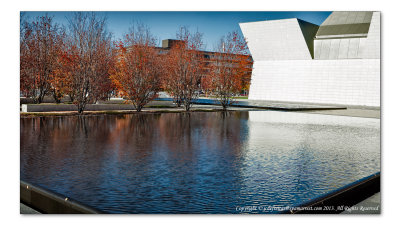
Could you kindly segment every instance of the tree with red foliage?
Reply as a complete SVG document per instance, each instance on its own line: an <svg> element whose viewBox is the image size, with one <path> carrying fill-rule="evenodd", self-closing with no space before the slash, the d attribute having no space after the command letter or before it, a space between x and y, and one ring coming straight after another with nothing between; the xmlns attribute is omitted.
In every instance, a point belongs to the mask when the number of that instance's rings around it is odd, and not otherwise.
<svg viewBox="0 0 400 225"><path fill-rule="evenodd" d="M99 18L93 13L86 13L76 12L69 21L69 34L65 50L63 56L63 68L66 73L70 94L74 99L74 104L77 104L78 113L82 113L86 105L90 103L94 103L104 95L112 85L106 85L105 91L101 85L105 83L112 84L109 80L109 71L113 66L114 61L113 56L113 51L111 37L111 33L106 30L106 18Z"/></svg>
<svg viewBox="0 0 400 225"><path fill-rule="evenodd" d="M60 54L58 58L57 57L58 64L57 68L54 71L50 76L49 78L49 82L51 86L51 92L56 103L60 103L62 98L66 92L67 84L65 73L63 71L61 62L62 58Z"/></svg>
<svg viewBox="0 0 400 225"><path fill-rule="evenodd" d="M213 56L212 64L210 66L210 74L208 78L208 87L213 91L224 110L226 110L234 101L234 96L239 94L243 89L247 87L250 81L252 61L248 53L246 42L242 36L237 32L231 32L221 38L216 47L216 52Z"/></svg>
<svg viewBox="0 0 400 225"><path fill-rule="evenodd" d="M175 99L179 104L182 100L186 111L189 111L192 105L194 100L198 98L200 90L200 85L201 79L204 74L204 65L203 54L199 50L203 47L202 34L198 32L191 34L187 27L181 27L177 33L177 39L180 40L172 46L166 57L165 76L165 80L164 87Z"/></svg>
<svg viewBox="0 0 400 225"><path fill-rule="evenodd" d="M110 42L106 42L99 46L98 59L96 66L96 78L93 83L92 92L92 96L91 103L94 104L99 100L105 100L109 99L112 93L116 88L111 79L110 78L111 72L114 71L114 67L116 62L115 56L116 58L115 50Z"/></svg>
<svg viewBox="0 0 400 225"><path fill-rule="evenodd" d="M49 93L52 90L50 80L58 66L58 57L61 51L65 34L62 28L57 24L53 23L53 18L46 15L45 16L39 17L34 21L30 23L26 22L22 22L21 26L20 49L20 90L28 97L32 97L35 103L41 103L45 95Z"/></svg>
<svg viewBox="0 0 400 225"><path fill-rule="evenodd" d="M73 84L74 72L78 70L79 60L78 56L72 53L76 52L75 47L71 46L71 44L67 44L59 56L58 60L59 66L55 72L52 78L51 82L54 87L57 91L63 95L68 95L71 102L74 102L74 88Z"/></svg>
<svg viewBox="0 0 400 225"><path fill-rule="evenodd" d="M161 57L155 47L156 43L156 38L151 33L148 27L142 24L137 24L137 27L133 26L130 31L125 37L126 38L117 45L118 53L117 60L114 72L111 75L111 79L119 91L132 102L136 110L140 112L145 105L156 97L161 87L161 81L163 70Z"/></svg>

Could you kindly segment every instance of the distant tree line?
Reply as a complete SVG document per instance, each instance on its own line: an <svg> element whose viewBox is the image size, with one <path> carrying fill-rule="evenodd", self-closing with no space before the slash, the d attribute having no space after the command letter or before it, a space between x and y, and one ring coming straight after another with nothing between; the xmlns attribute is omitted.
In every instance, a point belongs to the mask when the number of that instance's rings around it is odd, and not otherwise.
<svg viewBox="0 0 400 225"><path fill-rule="evenodd" d="M20 89L24 96L32 98L36 104L43 102L43 97L51 95L58 104L63 97L68 96L71 102L75 104L79 113L83 112L87 104L93 104L100 100L105 100L117 92L132 103L137 111L141 111L146 104L156 98L159 91L163 90L169 93L174 99L178 106L183 106L186 111L190 110L194 100L198 98L201 91L206 90L214 95L225 109L231 105L236 95L249 85L250 79L251 63L249 59L246 42L237 32L232 32L221 38L215 49L212 62L205 60L202 50L204 46L202 33L198 32L191 33L187 27L179 27L176 38L180 41L173 45L166 54L162 54L156 46L157 40L148 27L139 23L132 26L122 40L113 42L111 33L106 29L106 18L98 16L94 13L86 13L76 12L68 21L68 26L64 27L54 22L52 17L47 15L38 17L33 21L29 22L21 18L20 39Z"/></svg>

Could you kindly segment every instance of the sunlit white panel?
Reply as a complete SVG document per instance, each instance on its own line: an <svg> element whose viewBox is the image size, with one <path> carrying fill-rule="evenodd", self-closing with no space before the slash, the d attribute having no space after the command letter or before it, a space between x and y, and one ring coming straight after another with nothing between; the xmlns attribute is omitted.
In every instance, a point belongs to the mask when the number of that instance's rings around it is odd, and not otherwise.
<svg viewBox="0 0 400 225"><path fill-rule="evenodd" d="M351 40L347 39L340 39L339 50L338 58L340 59L344 59L348 58L348 54L349 42Z"/></svg>
<svg viewBox="0 0 400 225"><path fill-rule="evenodd" d="M330 50L331 40L323 40L322 43L321 51L320 55L320 59L329 59L329 54Z"/></svg>
<svg viewBox="0 0 400 225"><path fill-rule="evenodd" d="M282 20L275 20L244 23L240 23L240 28L248 43L248 46L254 60L311 60L312 58L297 19L284 19Z"/></svg>
<svg viewBox="0 0 400 225"><path fill-rule="evenodd" d="M340 40L341 39L332 39L331 42L329 54L329 59L337 59L339 54Z"/></svg>
<svg viewBox="0 0 400 225"><path fill-rule="evenodd" d="M357 58L357 54L359 46L360 41L359 38L351 38L349 42L348 58Z"/></svg>

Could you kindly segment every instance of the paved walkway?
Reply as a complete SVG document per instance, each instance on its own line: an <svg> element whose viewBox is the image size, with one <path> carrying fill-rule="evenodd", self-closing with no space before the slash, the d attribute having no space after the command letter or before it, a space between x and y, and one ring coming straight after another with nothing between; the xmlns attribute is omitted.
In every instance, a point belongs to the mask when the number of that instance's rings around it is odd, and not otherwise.
<svg viewBox="0 0 400 225"><path fill-rule="evenodd" d="M41 214L41 213L29 207L22 203L20 203L20 214Z"/></svg>
<svg viewBox="0 0 400 225"><path fill-rule="evenodd" d="M333 105L307 104L286 102L288 103L281 103L269 101L248 100L238 99L237 102L242 107L229 107L230 110L241 110L245 111L254 110L266 110L264 109L278 110L297 111L297 112L318 114L335 115L356 117L373 118L380 118L381 114L380 108L376 107L360 107ZM149 108L143 109L145 111L150 111L155 109L150 106L152 105L175 106L171 101L154 101L149 104ZM217 105L207 104L194 104L192 108L195 109L222 109L222 107ZM171 110L178 110L178 108L171 108ZM249 108L244 107L247 104ZM166 110L170 110L167 107ZM210 99L204 99L207 100L212 100Z"/></svg>
<svg viewBox="0 0 400 225"><path fill-rule="evenodd" d="M379 192L351 207L346 211L343 211L342 214L380 214L381 212L381 193Z"/></svg>
<svg viewBox="0 0 400 225"><path fill-rule="evenodd" d="M380 113L381 113L380 109L372 109L352 108L347 108L347 109L327 110L320 110L304 111L302 112L309 113L319 114L336 115L345 116L358 117L371 118L375 118L379 119L380 117Z"/></svg>
<svg viewBox="0 0 400 225"><path fill-rule="evenodd" d="M258 100L238 99L236 100L238 105L250 105L256 107L260 107L273 108L285 110L295 110L293 111L302 110L322 109L326 110L327 109L346 109L346 106L329 104L316 104L312 103L290 102L280 102L274 101Z"/></svg>

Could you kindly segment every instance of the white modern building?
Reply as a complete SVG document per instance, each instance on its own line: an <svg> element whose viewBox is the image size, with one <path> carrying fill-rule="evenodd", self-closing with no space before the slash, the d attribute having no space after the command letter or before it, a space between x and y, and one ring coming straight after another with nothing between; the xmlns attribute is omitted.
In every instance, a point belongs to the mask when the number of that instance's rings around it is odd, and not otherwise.
<svg viewBox="0 0 400 225"><path fill-rule="evenodd" d="M288 19L254 22L240 24L241 29L248 42L248 46L254 60L250 90L249 99L288 102L298 102L349 105L366 106L380 106L380 12L352 12L333 12L320 26L298 19Z"/></svg>

